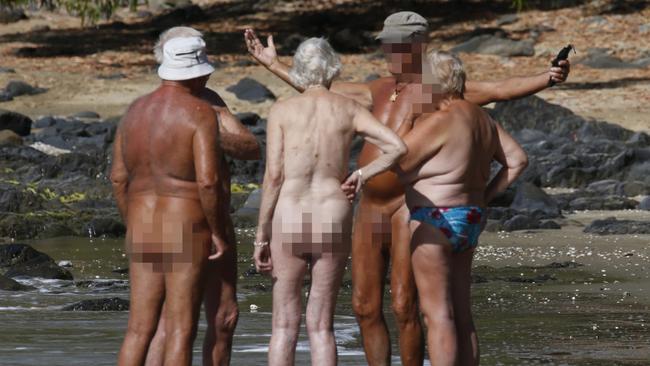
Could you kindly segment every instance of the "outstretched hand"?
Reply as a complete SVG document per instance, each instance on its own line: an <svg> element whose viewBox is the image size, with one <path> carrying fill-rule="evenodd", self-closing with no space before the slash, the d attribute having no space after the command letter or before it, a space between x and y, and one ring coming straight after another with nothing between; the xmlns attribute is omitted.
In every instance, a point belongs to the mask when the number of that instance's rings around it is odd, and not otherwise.
<svg viewBox="0 0 650 366"><path fill-rule="evenodd" d="M258 62L267 67L270 67L277 59L277 54L273 39L273 36L269 35L267 39L267 46L265 47L259 39L255 33L253 29L247 28L244 33L244 38L249 52Z"/></svg>
<svg viewBox="0 0 650 366"><path fill-rule="evenodd" d="M561 60L558 67L551 67L549 71L550 80L556 83L561 83L567 80L570 70L570 60Z"/></svg>
<svg viewBox="0 0 650 366"><path fill-rule="evenodd" d="M221 258L228 248L227 244L221 237L214 234L212 234L212 254L207 258L210 260L216 260L220 258Z"/></svg>

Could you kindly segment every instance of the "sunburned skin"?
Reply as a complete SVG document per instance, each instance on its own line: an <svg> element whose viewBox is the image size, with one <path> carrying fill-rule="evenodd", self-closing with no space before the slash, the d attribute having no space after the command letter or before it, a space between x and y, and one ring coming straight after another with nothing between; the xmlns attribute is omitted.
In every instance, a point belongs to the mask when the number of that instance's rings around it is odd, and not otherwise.
<svg viewBox="0 0 650 366"><path fill-rule="evenodd" d="M164 350L165 364L190 365L191 349L186 345L194 339L203 287L203 277L213 241L217 257L225 252L225 232L222 224L223 204L222 183L219 178L221 154L218 144L218 128L214 111L210 105L198 97L208 77L184 82L164 82L154 92L139 99L130 106L116 134L111 177L118 206L127 226L126 244L130 257L131 305L127 333L118 360L118 365L140 365L144 363L150 338L140 336L144 334L153 336L164 300L167 335Z"/></svg>
<svg viewBox="0 0 650 366"><path fill-rule="evenodd" d="M215 112L219 126L219 144L224 154L220 167L219 175L223 183L221 193L224 199L224 204L222 216L224 228L229 249L224 253L221 261L211 261L207 263L206 284L203 298L206 318L208 325L203 345L203 358L205 364L222 365L228 365L230 360L232 341L239 314L236 296L237 270L237 252L234 225L229 214L231 191L231 175L225 157L227 155L235 159L256 160L260 158L260 149L259 144L254 136L229 110L222 98L214 91L205 87L200 98L210 104ZM146 361L146 366L158 366L164 364L164 353L166 321L164 315L159 322L157 330L149 348Z"/></svg>

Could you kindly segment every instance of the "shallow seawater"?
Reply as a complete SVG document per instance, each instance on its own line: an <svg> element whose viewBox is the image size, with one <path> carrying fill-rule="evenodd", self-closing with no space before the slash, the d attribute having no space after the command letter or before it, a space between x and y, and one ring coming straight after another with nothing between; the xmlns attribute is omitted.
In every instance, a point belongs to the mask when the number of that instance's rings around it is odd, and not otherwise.
<svg viewBox="0 0 650 366"><path fill-rule="evenodd" d="M480 338L483 365L649 365L650 359L650 235L594 236L582 233L582 225L594 219L609 216L650 221L649 213L629 211L581 213L567 217L568 226L559 231L544 231L484 234L474 264L473 306ZM76 281L90 280L90 285L80 286L71 281L23 279L19 282L36 286L38 290L23 292L0 292L0 365L114 365L128 316L127 312L66 312L60 310L62 306L87 298L128 297L128 276L111 271L128 266L121 241L97 238L56 238L28 243L58 260L71 260ZM239 231L239 301L241 314L233 347L233 365L261 365L265 363L271 323L271 301L270 282L266 277L244 275L249 268L253 230L243 229ZM340 365L365 365L359 331L351 309L350 275L348 270L336 310L335 325ZM394 364L399 364L395 322L390 312L389 288L387 288L384 306L391 333ZM297 365L309 365L309 345L303 325L297 351ZM194 364L201 364L201 342L205 327L201 318L199 334L194 346ZM582 265L549 265L573 260ZM252 303L258 307L256 313L249 310Z"/></svg>

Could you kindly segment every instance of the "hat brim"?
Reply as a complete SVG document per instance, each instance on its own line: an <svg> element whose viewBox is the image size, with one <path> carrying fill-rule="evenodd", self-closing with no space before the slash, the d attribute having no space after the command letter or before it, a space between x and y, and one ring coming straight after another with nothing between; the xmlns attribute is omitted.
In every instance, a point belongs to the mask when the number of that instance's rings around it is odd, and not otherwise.
<svg viewBox="0 0 650 366"><path fill-rule="evenodd" d="M203 64L192 65L194 66L183 68L171 68L163 64L158 69L158 75L161 79L173 81L177 81L188 80L212 74L216 70L211 64L207 63L201 63Z"/></svg>

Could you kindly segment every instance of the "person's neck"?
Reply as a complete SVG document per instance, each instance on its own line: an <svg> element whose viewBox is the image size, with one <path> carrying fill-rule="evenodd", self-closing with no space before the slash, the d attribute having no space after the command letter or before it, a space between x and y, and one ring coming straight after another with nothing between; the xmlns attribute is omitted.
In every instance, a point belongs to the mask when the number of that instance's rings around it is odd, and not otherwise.
<svg viewBox="0 0 650 366"><path fill-rule="evenodd" d="M329 87L321 84L316 84L314 85L306 86L305 91L312 90L329 90Z"/></svg>
<svg viewBox="0 0 650 366"><path fill-rule="evenodd" d="M196 96L200 95L203 89L191 83L184 81L180 81L162 80L162 86L169 87L177 88L182 90L188 93Z"/></svg>
<svg viewBox="0 0 650 366"><path fill-rule="evenodd" d="M464 99L463 95L461 94L451 94L447 95L439 101L438 105L438 109L446 109L453 102L457 100L461 100Z"/></svg>
<svg viewBox="0 0 650 366"><path fill-rule="evenodd" d="M414 83L421 83L422 81L422 74L420 73L403 73L399 74L394 74L395 79L397 83L411 84Z"/></svg>

